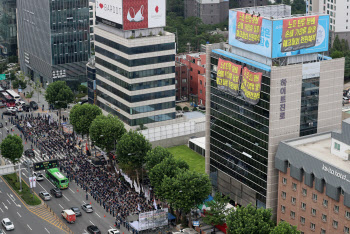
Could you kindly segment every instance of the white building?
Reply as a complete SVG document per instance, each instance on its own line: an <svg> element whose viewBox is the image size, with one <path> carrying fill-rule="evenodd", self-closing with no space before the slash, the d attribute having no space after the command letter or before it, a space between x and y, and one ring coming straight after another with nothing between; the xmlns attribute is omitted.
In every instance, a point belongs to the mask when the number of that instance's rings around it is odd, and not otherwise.
<svg viewBox="0 0 350 234"><path fill-rule="evenodd" d="M94 0L90 0L89 3L89 21L90 29L89 27L90 37L90 41L91 47L93 50L94 46L94 35L95 19L96 19L95 12L95 2Z"/></svg>

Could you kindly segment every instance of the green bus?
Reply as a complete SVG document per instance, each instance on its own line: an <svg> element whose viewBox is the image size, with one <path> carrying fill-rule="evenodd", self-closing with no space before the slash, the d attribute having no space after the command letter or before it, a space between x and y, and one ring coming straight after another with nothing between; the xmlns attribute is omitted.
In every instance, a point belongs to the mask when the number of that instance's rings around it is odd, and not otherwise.
<svg viewBox="0 0 350 234"><path fill-rule="evenodd" d="M46 170L46 177L55 185L59 188L61 189L65 189L68 188L69 184L69 180L60 172L58 168L51 168Z"/></svg>

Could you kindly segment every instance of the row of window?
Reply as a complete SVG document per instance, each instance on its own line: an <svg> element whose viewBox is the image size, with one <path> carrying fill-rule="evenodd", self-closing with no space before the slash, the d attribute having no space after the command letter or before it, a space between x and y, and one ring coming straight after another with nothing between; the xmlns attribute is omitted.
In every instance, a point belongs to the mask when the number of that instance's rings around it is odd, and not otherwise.
<svg viewBox="0 0 350 234"><path fill-rule="evenodd" d="M166 67L153 69L139 71L131 72L125 70L100 58L96 57L95 59L96 63L106 68L123 76L130 79L146 77L159 75L175 73L175 66Z"/></svg>
<svg viewBox="0 0 350 234"><path fill-rule="evenodd" d="M98 35L95 35L95 40L107 46L115 49L129 55L144 53L148 53L153 52L162 51L175 49L175 43L168 43L152 45L135 47L127 47L110 40L102 37Z"/></svg>
<svg viewBox="0 0 350 234"><path fill-rule="evenodd" d="M119 112L115 110L103 103L99 101L97 101L97 105L106 111L112 114L117 116L124 122L130 126L138 126L138 125L151 123L165 121L173 119L175 119L176 115L176 112L172 113L157 115L146 117L135 119L130 119L126 117Z"/></svg>
<svg viewBox="0 0 350 234"><path fill-rule="evenodd" d="M175 54L152 57L137 59L130 60L125 58L121 56L106 50L98 46L95 46L95 52L103 55L115 61L125 65L129 67L140 66L154 64L169 62L173 62L175 59Z"/></svg>
<svg viewBox="0 0 350 234"><path fill-rule="evenodd" d="M138 83L130 84L114 76L113 76L106 72L102 70L96 68L97 74L106 79L130 91L134 91L139 90L166 86L170 85L174 85L175 81L175 78L170 78L152 81L146 82L142 82Z"/></svg>
<svg viewBox="0 0 350 234"><path fill-rule="evenodd" d="M50 1L50 7L52 11L57 10L75 9L82 8L87 8L88 11L89 0L66 0L64 1Z"/></svg>

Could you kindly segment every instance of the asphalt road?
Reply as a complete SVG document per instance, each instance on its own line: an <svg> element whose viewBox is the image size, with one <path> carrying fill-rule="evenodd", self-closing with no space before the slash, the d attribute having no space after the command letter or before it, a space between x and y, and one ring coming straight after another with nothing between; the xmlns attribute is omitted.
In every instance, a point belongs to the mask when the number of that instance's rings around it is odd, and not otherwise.
<svg viewBox="0 0 350 234"><path fill-rule="evenodd" d="M4 182L3 178L0 178L0 219L8 218L14 223L15 229L12 231L5 231L5 233L16 233L20 234L29 233L42 233L55 234L66 233L58 227L39 217L35 214L35 210L31 209L19 199L14 191ZM47 215L50 215L48 211ZM46 217L49 218L49 216Z"/></svg>

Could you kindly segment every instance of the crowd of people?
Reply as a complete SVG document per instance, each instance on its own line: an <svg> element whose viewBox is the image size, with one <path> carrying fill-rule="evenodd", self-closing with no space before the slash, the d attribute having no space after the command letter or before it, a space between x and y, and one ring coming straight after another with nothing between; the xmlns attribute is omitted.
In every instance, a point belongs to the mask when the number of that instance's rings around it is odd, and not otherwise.
<svg viewBox="0 0 350 234"><path fill-rule="evenodd" d="M154 210L152 199L147 200L142 192L138 193L126 182L122 176L109 170L107 161L101 165L94 165L87 155L82 149L81 142L73 132L66 132L59 128L59 124L51 115L45 114L38 114L37 116L32 114L23 114L23 115L9 118L9 121L17 127L21 133L21 137L26 141L37 147L42 155L46 154L51 158L56 158L60 153L60 169L64 171L70 181L74 181L84 189L88 193L102 206L111 214L116 217L116 225L119 226L126 223L126 218L131 215Z"/></svg>

